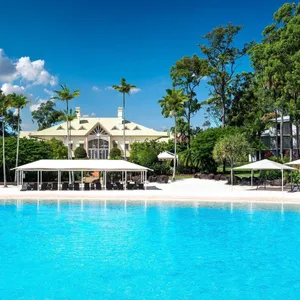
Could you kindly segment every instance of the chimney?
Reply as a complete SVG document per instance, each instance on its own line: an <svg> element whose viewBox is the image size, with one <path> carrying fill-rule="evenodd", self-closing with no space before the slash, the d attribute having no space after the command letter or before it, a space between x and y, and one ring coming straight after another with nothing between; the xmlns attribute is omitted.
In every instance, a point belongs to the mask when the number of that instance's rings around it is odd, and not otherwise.
<svg viewBox="0 0 300 300"><path fill-rule="evenodd" d="M122 107L118 107L118 118L122 124L123 116L123 108Z"/></svg>
<svg viewBox="0 0 300 300"><path fill-rule="evenodd" d="M75 110L77 117L77 118L80 123L81 111L80 107L76 107Z"/></svg>

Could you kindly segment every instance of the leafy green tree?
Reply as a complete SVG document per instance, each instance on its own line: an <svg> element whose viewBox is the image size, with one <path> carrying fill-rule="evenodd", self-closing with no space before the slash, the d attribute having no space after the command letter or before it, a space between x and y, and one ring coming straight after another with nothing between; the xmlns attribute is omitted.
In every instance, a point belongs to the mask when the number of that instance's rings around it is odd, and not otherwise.
<svg viewBox="0 0 300 300"><path fill-rule="evenodd" d="M16 163L15 167L17 168L18 167L19 149L20 129L21 110L27 106L30 102L24 95L18 95L15 93L6 96L10 98L11 106L17 110L17 117L18 121L17 130L17 144L16 159ZM16 184L17 178L17 171L15 171L15 177L14 181Z"/></svg>
<svg viewBox="0 0 300 300"><path fill-rule="evenodd" d="M109 155L111 160L116 160L121 159L121 156L122 154L120 149L116 147L114 147L110 150L110 154Z"/></svg>
<svg viewBox="0 0 300 300"><path fill-rule="evenodd" d="M42 130L53 126L62 121L64 117L64 113L61 111L55 109L56 103L50 100L42 104L41 102L41 104L37 110L31 112L33 122L36 122L38 126L38 130Z"/></svg>
<svg viewBox="0 0 300 300"><path fill-rule="evenodd" d="M242 28L242 26L235 26L230 23L228 25L215 28L209 33L202 37L206 40L206 44L199 44L201 51L206 58L208 63L210 80L208 83L211 87L211 98L206 102L212 109L214 115L220 115L222 126L225 127L227 120L227 112L231 102L231 96L229 92L229 88L232 80L235 76L237 67L237 63L240 58L246 54L248 47L246 44L240 49L234 46L234 40Z"/></svg>
<svg viewBox="0 0 300 300"><path fill-rule="evenodd" d="M127 83L125 78L121 78L119 87L118 85L113 85L112 87L113 89L118 91L122 94L123 98L123 111L122 109L123 117L122 115L123 121L123 138L124 156L125 161L127 158L126 154L126 150L125 143L126 145L125 136L126 121L125 108L125 96L130 94L130 91L137 88L135 87L137 86Z"/></svg>
<svg viewBox="0 0 300 300"><path fill-rule="evenodd" d="M70 90L66 85L60 85L61 89L60 91L55 91L53 92L57 95L51 98L54 100L58 100L66 102L66 112L65 117L66 115L67 129L67 135L68 153L68 159L72 159L72 155L70 141L70 134L69 115L69 101L81 95L79 90L76 90L72 92Z"/></svg>
<svg viewBox="0 0 300 300"><path fill-rule="evenodd" d="M240 129L226 126L228 127L222 128L210 128L206 130L201 132L195 137L191 143L191 147L184 151L179 154L179 158L181 162L184 166L194 167L199 169L205 173L216 173L218 164L213 157L213 150L218 140L222 138L227 135L238 133Z"/></svg>
<svg viewBox="0 0 300 300"><path fill-rule="evenodd" d="M164 98L158 101L162 109L162 113L166 118L174 116L174 121L175 125L174 130L174 159L173 176L172 180L175 180L176 164L177 151L176 147L177 143L177 133L176 128L177 118L178 114L180 116L184 110L184 105L188 100L188 99L184 94L182 90L174 90L166 89L167 95L163 97Z"/></svg>
<svg viewBox="0 0 300 300"><path fill-rule="evenodd" d="M208 69L208 65L207 60L199 58L195 53L192 57L185 56L181 59L177 61L174 66L172 66L170 74L173 81L173 85L175 88L179 88L183 90L188 99L184 104L184 109L182 112L183 117L186 119L187 127L187 134L188 144L190 143L191 133L191 118L201 109L201 105L196 96L195 89L199 86L201 81L209 74Z"/></svg>
<svg viewBox="0 0 300 300"><path fill-rule="evenodd" d="M238 160L246 160L247 154L249 154L251 150L250 149L250 145L245 137L245 135L241 133L234 133L236 134L229 135L222 138L217 141L214 147L213 154L213 158L218 162L222 162L225 160L230 163L231 168L233 168L235 164Z"/></svg>
<svg viewBox="0 0 300 300"><path fill-rule="evenodd" d="M7 187L6 165L6 161L5 144L5 118L7 111L11 106L11 102L9 97L4 95L0 89L0 113L2 124L2 157L3 173L3 177L4 187Z"/></svg>
<svg viewBox="0 0 300 300"><path fill-rule="evenodd" d="M45 144L50 146L51 152L51 158L54 159L67 159L68 157L68 150L66 146L64 145L62 141L59 141L55 139L51 139L50 141L45 141Z"/></svg>
<svg viewBox="0 0 300 300"><path fill-rule="evenodd" d="M87 158L87 154L86 150L82 147L80 147L80 146L76 148L74 152L74 155L76 159L82 159Z"/></svg>

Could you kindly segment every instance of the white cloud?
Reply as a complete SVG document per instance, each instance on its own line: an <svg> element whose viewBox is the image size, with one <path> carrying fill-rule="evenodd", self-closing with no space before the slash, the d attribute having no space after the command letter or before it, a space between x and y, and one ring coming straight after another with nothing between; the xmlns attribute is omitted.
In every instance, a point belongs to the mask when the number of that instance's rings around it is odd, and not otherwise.
<svg viewBox="0 0 300 300"><path fill-rule="evenodd" d="M24 94L25 92L25 88L23 86L13 85L10 83L4 83L1 88L1 89L5 95L11 94L13 93L20 94Z"/></svg>
<svg viewBox="0 0 300 300"><path fill-rule="evenodd" d="M50 96L51 97L55 96L54 95L54 92L49 90L45 88L44 87L44 92Z"/></svg>
<svg viewBox="0 0 300 300"><path fill-rule="evenodd" d="M45 103L49 100L39 99L37 102L37 103L30 105L29 108L31 112L37 110L43 102L44 103Z"/></svg>
<svg viewBox="0 0 300 300"><path fill-rule="evenodd" d="M101 90L99 87L95 86L93 86L92 89L92 91L96 92L100 92Z"/></svg>
<svg viewBox="0 0 300 300"><path fill-rule="evenodd" d="M14 64L5 54L3 50L3 49L0 48L0 81L9 81L9 82L17 78L16 68Z"/></svg>
<svg viewBox="0 0 300 300"><path fill-rule="evenodd" d="M44 67L45 66L45 62L46 61L42 60L31 61L29 57L21 57L16 64L16 69L17 71L20 75L23 80L30 82L34 85L49 85L53 86L57 84L58 80L56 76L50 75L48 71L46 71Z"/></svg>
<svg viewBox="0 0 300 300"><path fill-rule="evenodd" d="M95 117L96 115L95 111L94 113L93 111L91 114L91 117Z"/></svg>
<svg viewBox="0 0 300 300"><path fill-rule="evenodd" d="M106 90L114 90L112 86L109 86L104 89Z"/></svg>
<svg viewBox="0 0 300 300"><path fill-rule="evenodd" d="M4 51L0 47L0 82L12 82L16 80L21 80L21 82L26 82L26 86L35 85L49 85L53 86L57 85L58 81L57 76L51 75L45 68L45 61L40 59L39 60L31 61L30 57L22 57L14 61L5 55Z"/></svg>
<svg viewBox="0 0 300 300"><path fill-rule="evenodd" d="M130 90L130 94L135 94L142 91L141 90L140 88L134 88Z"/></svg>

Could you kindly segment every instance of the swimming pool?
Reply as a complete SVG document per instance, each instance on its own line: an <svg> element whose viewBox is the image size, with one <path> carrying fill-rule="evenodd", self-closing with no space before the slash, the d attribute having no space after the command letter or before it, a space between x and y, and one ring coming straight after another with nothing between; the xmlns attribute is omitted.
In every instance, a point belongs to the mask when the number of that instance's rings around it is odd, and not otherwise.
<svg viewBox="0 0 300 300"><path fill-rule="evenodd" d="M182 204L172 203L155 205L148 203L121 203L80 201L76 202L43 200L39 202L13 201L0 202L0 299L215 299L296 299L300 293L300 217L299 208L295 207L279 206L263 208L248 204L198 204L194 203Z"/></svg>

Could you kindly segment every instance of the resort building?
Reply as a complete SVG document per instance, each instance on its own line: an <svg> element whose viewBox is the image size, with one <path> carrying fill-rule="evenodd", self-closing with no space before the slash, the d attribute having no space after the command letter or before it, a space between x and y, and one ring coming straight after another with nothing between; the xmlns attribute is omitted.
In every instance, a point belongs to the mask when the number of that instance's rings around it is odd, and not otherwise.
<svg viewBox="0 0 300 300"><path fill-rule="evenodd" d="M290 123L290 116L284 116L283 119L282 134L283 132L282 139L283 153L290 153L291 156L295 157L297 154L297 129L295 125ZM280 152L281 136L281 117L278 117L277 121L274 119L271 120L271 127L262 133L262 141L268 150L275 154L277 149L277 147ZM291 148L293 149L293 156L290 152ZM292 137L293 144L291 146L291 133ZM276 137L276 132L277 134L277 140ZM275 129L277 125L277 130ZM299 142L299 135L298 140Z"/></svg>
<svg viewBox="0 0 300 300"><path fill-rule="evenodd" d="M108 159L111 148L116 147L120 149L123 154L124 152L123 137L123 112L121 107L118 108L117 117L107 118L102 118L81 116L81 109L77 106L76 111L77 118L69 123L71 135L71 148L73 152L78 147L84 147L90 159ZM153 140L168 139L168 132L154 130L127 120L125 122L125 140L126 156L130 156L130 145L135 142L141 142L147 140ZM21 137L35 138L42 140L49 140L54 139L62 141L67 146L67 123L64 122L44 130L27 132L25 131L21 132Z"/></svg>

